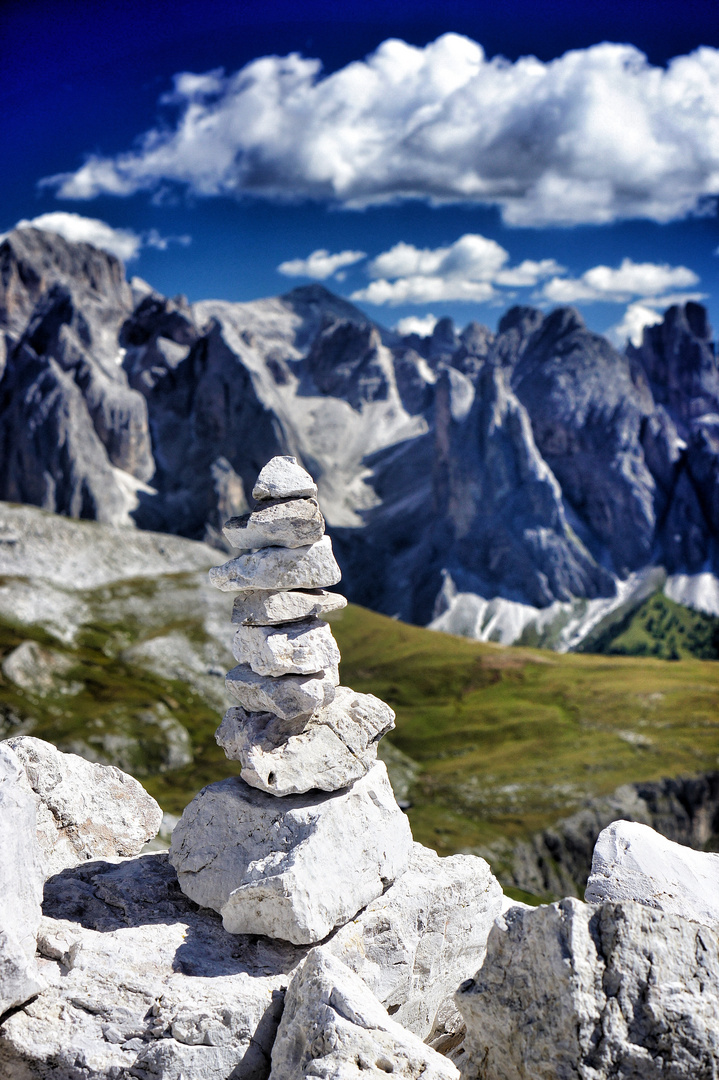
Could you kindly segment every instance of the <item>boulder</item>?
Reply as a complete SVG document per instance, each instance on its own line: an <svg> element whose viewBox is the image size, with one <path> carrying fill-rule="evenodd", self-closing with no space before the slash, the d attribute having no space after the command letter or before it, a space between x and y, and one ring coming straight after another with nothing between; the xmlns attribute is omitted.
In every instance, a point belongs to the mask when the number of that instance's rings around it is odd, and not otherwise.
<svg viewBox="0 0 719 1080"><path fill-rule="evenodd" d="M338 665L341 657L329 625L316 617L280 627L257 627L241 625L234 636L233 653L240 664L249 664L257 674L275 677L288 674L313 674Z"/></svg>
<svg viewBox="0 0 719 1080"><path fill-rule="evenodd" d="M241 776L251 786L281 796L313 790L333 791L346 787L366 773L376 761L378 740L394 726L394 713L385 703L372 695L356 693L349 688L338 686L332 703L307 718L284 720L271 713L248 713L237 707L228 710L215 736L228 758L242 762Z"/></svg>
<svg viewBox="0 0 719 1080"><path fill-rule="evenodd" d="M239 591L246 588L287 590L324 588L338 583L342 575L332 552L332 544L328 535L313 544L293 549L270 547L242 555L210 570L210 580L215 587L223 591Z"/></svg>
<svg viewBox="0 0 719 1080"><path fill-rule="evenodd" d="M265 1080L288 977L303 957L305 951L263 938L241 939L228 935L216 913L200 910L182 895L166 854L152 854L118 862L90 861L53 877L46 885L45 912L37 942L47 989L32 1002L0 1023L0 1075L6 1080L46 1077L58 1080L117 1080L130 1076L139 1080Z"/></svg>
<svg viewBox="0 0 719 1080"><path fill-rule="evenodd" d="M261 470L252 491L252 497L259 502L278 499L301 498L312 498L317 496L317 487L309 473L297 463L296 457L288 456L274 456Z"/></svg>
<svg viewBox="0 0 719 1080"><path fill-rule="evenodd" d="M719 854L696 851L667 839L646 825L627 821L616 821L602 831L595 846L590 874L585 895L586 902L633 900L659 910L672 913L713 926L719 926Z"/></svg>
<svg viewBox="0 0 719 1080"><path fill-rule="evenodd" d="M310 1077L322 1077L326 1080L379 1079L389 1074L410 1080L457 1080L459 1074L453 1064L430 1048L392 1019L360 978L323 948L313 949L293 977L285 997L285 1007L272 1051L272 1069L269 1080L303 1080Z"/></svg>
<svg viewBox="0 0 719 1080"><path fill-rule="evenodd" d="M348 965L365 983L398 1023L446 1054L463 1042L464 1023L452 999L458 983L476 971L484 958L488 934L503 905L502 889L484 859L462 853L441 859L435 852L414 842L409 866L391 887L336 932L324 948Z"/></svg>
<svg viewBox="0 0 719 1080"><path fill-rule="evenodd" d="M289 675L276 677L258 675L249 665L241 664L232 669L227 675L225 680L228 693L249 712L271 712L285 720L310 715L318 709L331 703L335 695L335 687L340 683L337 667L331 670L310 675Z"/></svg>
<svg viewBox="0 0 719 1080"><path fill-rule="evenodd" d="M49 743L31 736L17 736L7 741L24 770L34 795L37 817L37 835L46 877L83 861L100 857L134 855L158 832L162 818L162 809L134 778L115 767L95 764L73 754L62 753Z"/></svg>
<svg viewBox="0 0 719 1080"><path fill-rule="evenodd" d="M303 498L260 504L259 508L251 513L229 519L223 527L224 535L233 547L243 549L259 548L269 546L292 548L309 545L320 540L325 533L325 523L316 499Z"/></svg>
<svg viewBox="0 0 719 1080"><path fill-rule="evenodd" d="M232 613L232 623L260 626L279 624L321 615L346 607L347 602L346 598L337 593L333 593L318 589L305 592L297 591L276 592L272 590L249 589L241 591L235 598Z"/></svg>
<svg viewBox="0 0 719 1080"><path fill-rule="evenodd" d="M486 959L474 978L461 985L455 999L467 1025L462 1080L611 1080L649 1080L660 1076L680 1080L710 1079L719 1059L719 938L712 928L629 901L592 906L571 898L529 910L514 905L493 927L488 938Z"/></svg>
<svg viewBox="0 0 719 1080"><path fill-rule="evenodd" d="M262 934L300 944L316 943L372 901L407 868L412 844L409 824L395 802L384 765L379 762L347 791L329 794L294 795L279 799L250 787L240 778L231 778L205 787L185 810L173 833L170 855L184 893L197 903L221 913L225 929L235 934Z"/></svg>
<svg viewBox="0 0 719 1080"><path fill-rule="evenodd" d="M45 984L38 970L35 958L37 929L40 925L43 879L39 847L37 842L35 801L21 764L7 743L0 743L0 1014L23 1003L43 989Z"/></svg>

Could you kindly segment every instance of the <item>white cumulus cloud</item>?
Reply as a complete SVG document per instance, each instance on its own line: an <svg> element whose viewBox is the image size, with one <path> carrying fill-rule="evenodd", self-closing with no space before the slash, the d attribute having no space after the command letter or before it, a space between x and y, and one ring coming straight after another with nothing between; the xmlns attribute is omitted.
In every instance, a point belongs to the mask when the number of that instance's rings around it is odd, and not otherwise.
<svg viewBox="0 0 719 1080"><path fill-rule="evenodd" d="M140 235L131 229L115 228L101 220L87 217L72 212L56 211L42 214L32 219L22 219L15 224L14 229L34 228L58 234L68 241L74 243L84 242L115 255L126 262L136 258L143 246L166 250L170 243L190 244L191 240L190 236L164 237L154 228Z"/></svg>
<svg viewBox="0 0 719 1080"><path fill-rule="evenodd" d="M359 251L346 250L332 255L327 249L318 249L310 254L306 259L295 259L283 262L276 268L281 274L293 277L308 277L318 280L324 280L334 275L342 268L355 264L366 257L366 253Z"/></svg>
<svg viewBox="0 0 719 1080"><path fill-rule="evenodd" d="M699 278L692 270L683 266L673 267L667 264L637 263L626 257L618 268L599 265L587 270L578 278L567 278L553 277L542 287L540 298L556 303L569 304L581 301L626 302L635 297L653 297L670 289L685 289L698 283Z"/></svg>
<svg viewBox="0 0 719 1080"><path fill-rule="evenodd" d="M640 302L635 302L627 307L622 320L607 330L605 336L619 349L623 349L628 341L637 346L641 345L644 327L654 325L662 321L663 316L653 309Z"/></svg>
<svg viewBox="0 0 719 1080"><path fill-rule="evenodd" d="M319 61L295 55L257 58L236 73L177 74L161 106L172 114L139 137L134 148L112 157L91 154L78 170L46 179L62 197L79 199L157 191L174 182L201 196L253 194L276 199L314 198L358 207L410 198L498 205L507 223L518 225L605 223L634 216L664 222L703 210L719 192L719 48L703 47L657 68L634 46L605 43L569 52L547 63L530 56L510 62L498 56L488 60L480 44L457 34L446 34L421 49L391 38L368 57L323 77Z"/></svg>
<svg viewBox="0 0 719 1080"><path fill-rule="evenodd" d="M438 321L437 317L430 313L421 317L417 316L408 316L403 318L398 321L394 328L397 333L403 336L415 333L421 337L430 337Z"/></svg>

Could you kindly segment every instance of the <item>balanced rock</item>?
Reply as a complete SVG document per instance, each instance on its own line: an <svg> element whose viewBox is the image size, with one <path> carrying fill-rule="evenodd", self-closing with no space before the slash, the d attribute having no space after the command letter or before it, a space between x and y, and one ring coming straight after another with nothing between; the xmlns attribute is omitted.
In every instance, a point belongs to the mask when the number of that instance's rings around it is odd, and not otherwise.
<svg viewBox="0 0 719 1080"><path fill-rule="evenodd" d="M280 627L268 627L240 626L235 635L233 643L233 654L240 664L248 664L259 675L276 676L291 674L312 674L339 665L340 653L328 624L317 618L313 618Z"/></svg>
<svg viewBox="0 0 719 1080"><path fill-rule="evenodd" d="M309 715L332 702L339 679L337 666L330 670L308 675L289 675L277 677L258 675L249 665L240 664L227 673L225 682L228 692L248 712L271 712L283 719L289 720Z"/></svg>
<svg viewBox="0 0 719 1080"><path fill-rule="evenodd" d="M625 821L616 821L599 834L593 855L592 868L585 895L587 902L634 900L653 908L719 927L719 854L700 852L669 840L646 825Z"/></svg>
<svg viewBox="0 0 719 1080"><path fill-rule="evenodd" d="M394 714L388 705L372 695L356 693L348 687L337 686L333 702L307 718L284 720L271 713L249 713L237 707L228 710L216 734L217 741L231 760L239 760L242 764L241 776L249 785L279 796L315 790L332 791L346 787L366 773L376 761L378 740L394 726Z"/></svg>
<svg viewBox="0 0 719 1080"><path fill-rule="evenodd" d="M629 901L592 906L572 898L527 910L516 905L496 921L488 937L486 960L474 978L461 985L455 999L466 1023L465 1055L461 1064L463 1080L554 1080L560 1078L643 1080L660 1076L680 1080L711 1077L719 1057L719 937L713 928Z"/></svg>
<svg viewBox="0 0 719 1080"><path fill-rule="evenodd" d="M253 512L228 520L223 527L224 534L233 547L243 549L277 546L292 548L309 545L320 540L325 532L325 523L316 499L305 498L267 503L263 503Z"/></svg>
<svg viewBox="0 0 719 1080"><path fill-rule="evenodd" d="M35 798L37 818L37 834L46 877L83 861L108 856L130 856L138 853L146 842L156 835L162 820L162 809L137 780L115 767L92 763L76 755L63 753L47 742L30 736L17 736L7 741L24 770Z"/></svg>
<svg viewBox="0 0 719 1080"><path fill-rule="evenodd" d="M459 1075L454 1065L392 1019L360 978L322 947L312 950L291 981L286 994L284 1010L272 1051L272 1069L269 1080L300 1080L321 1077L325 1080L384 1080L388 1074L407 1080L458 1080Z"/></svg>
<svg viewBox="0 0 719 1080"><path fill-rule="evenodd" d="M262 934L300 944L316 943L383 892L407 867L412 843L409 824L394 800L384 764L379 762L348 790L331 794L293 795L280 799L250 787L240 778L231 778L204 788L189 805L173 833L170 858L176 869L183 893L200 905L220 912L226 930L236 934Z"/></svg>
<svg viewBox="0 0 719 1080"><path fill-rule="evenodd" d="M353 919L337 930L325 947L357 973L398 1023L446 1054L462 1043L464 1023L453 1000L458 983L472 975L484 959L487 939L496 917L500 914L504 898L501 887L484 859L464 853L442 858L433 851L414 842L409 867L393 884Z"/></svg>
<svg viewBox="0 0 719 1080"><path fill-rule="evenodd" d="M38 970L35 958L37 932L40 924L43 886L43 871L36 834L35 800L20 763L7 743L0 743L0 890L0 1014L23 1003L43 989L45 984Z"/></svg>
<svg viewBox="0 0 719 1080"><path fill-rule="evenodd" d="M281 499L317 497L317 487L309 473L297 463L296 457L288 456L274 456L260 471L252 492L253 498L258 502Z"/></svg>
<svg viewBox="0 0 719 1080"><path fill-rule="evenodd" d="M330 537L324 536L314 544L292 549L276 547L267 547L240 556L210 570L210 580L215 587L223 591L239 591L247 588L285 590L326 588L339 582L341 573L334 557Z"/></svg>
<svg viewBox="0 0 719 1080"><path fill-rule="evenodd" d="M232 623L256 626L275 625L321 615L344 608L347 604L346 598L337 593L331 593L320 589L305 591L287 591L281 592L265 589L248 589L241 592L235 597L232 612Z"/></svg>

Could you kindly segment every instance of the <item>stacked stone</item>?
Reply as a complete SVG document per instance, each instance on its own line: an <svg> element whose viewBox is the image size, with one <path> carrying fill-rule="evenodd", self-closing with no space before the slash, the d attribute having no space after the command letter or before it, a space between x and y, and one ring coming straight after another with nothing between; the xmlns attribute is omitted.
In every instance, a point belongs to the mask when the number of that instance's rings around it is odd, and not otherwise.
<svg viewBox="0 0 719 1080"><path fill-rule="evenodd" d="M275 457L262 469L252 493L257 509L224 525L225 536L245 553L210 571L211 582L220 590L236 592L231 621L238 625L232 649L239 664L226 675L227 690L238 704L228 710L215 736L229 758L240 762L240 777L208 786L189 804L173 835L171 855L183 891L196 902L220 912L227 931L260 934L304 944L317 942L379 895L408 865L412 839L408 823L395 801L384 765L376 759L378 741L394 726L394 713L383 701L339 685L339 651L328 624L319 616L346 606L345 598L325 590L341 580L311 476L291 457Z"/></svg>

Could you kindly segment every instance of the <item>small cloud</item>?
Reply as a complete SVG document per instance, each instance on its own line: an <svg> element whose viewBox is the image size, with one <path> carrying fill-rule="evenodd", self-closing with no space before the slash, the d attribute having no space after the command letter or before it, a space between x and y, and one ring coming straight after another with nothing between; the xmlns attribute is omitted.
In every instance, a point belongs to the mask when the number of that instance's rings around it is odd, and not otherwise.
<svg viewBox="0 0 719 1080"><path fill-rule="evenodd" d="M317 249L305 259L295 259L281 263L277 268L278 272L286 276L295 277L308 277L318 280L324 280L337 273L340 269L354 264L366 258L366 252L347 250L334 254L325 249Z"/></svg>
<svg viewBox="0 0 719 1080"><path fill-rule="evenodd" d="M662 322L662 316L656 311L641 302L635 302L627 307L622 320L607 330L605 336L619 349L623 349L628 341L637 346L641 345L644 328Z"/></svg>
<svg viewBox="0 0 719 1080"><path fill-rule="evenodd" d="M567 304L583 301L629 302L633 297L648 298L674 288L684 288L697 284L700 279L693 271L683 266L672 267L668 264L636 263L626 257L617 269L600 264L586 271L578 279L554 277L544 285L538 298L555 303Z"/></svg>
<svg viewBox="0 0 719 1080"><path fill-rule="evenodd" d="M525 260L516 267L503 270L498 273L495 279L497 284L510 287L528 287L535 286L541 280L554 275L564 274L565 268L553 259L544 259L539 261Z"/></svg>
<svg viewBox="0 0 719 1080"><path fill-rule="evenodd" d="M446 279L436 276L415 276L390 282L385 279L373 280L368 287L354 292L350 298L355 301L369 303L380 306L386 304L393 306L408 303L419 304L446 301L470 301L481 303L491 299L497 294L489 282L476 282L459 279Z"/></svg>
<svg viewBox="0 0 719 1080"><path fill-rule="evenodd" d="M399 320L393 329L399 334L405 336L412 334L416 334L422 337L430 337L438 320L433 314L429 313L422 317L416 316L408 316Z"/></svg>
<svg viewBox="0 0 719 1080"><path fill-rule="evenodd" d="M190 236L164 237L154 228L140 235L131 229L115 228L100 219L89 218L72 212L57 211L43 214L31 219L22 219L15 224L15 229L34 228L58 234L71 243L87 243L116 256L126 263L137 257L142 247L151 247L164 251L172 243L178 243L185 246L191 242Z"/></svg>

